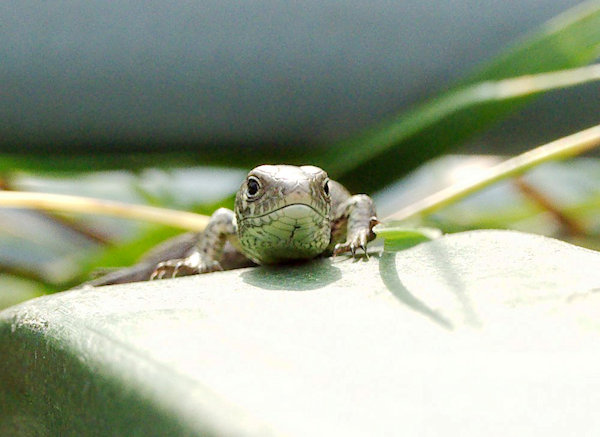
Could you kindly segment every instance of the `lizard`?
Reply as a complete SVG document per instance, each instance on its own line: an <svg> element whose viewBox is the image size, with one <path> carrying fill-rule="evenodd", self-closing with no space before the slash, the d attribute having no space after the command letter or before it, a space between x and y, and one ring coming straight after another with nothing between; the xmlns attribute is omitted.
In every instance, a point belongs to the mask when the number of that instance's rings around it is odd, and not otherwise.
<svg viewBox="0 0 600 437"><path fill-rule="evenodd" d="M260 264L276 264L309 259L322 255L338 255L349 251L354 258L361 249L367 257L367 243L375 238L372 227L378 223L374 204L371 198L365 194L352 195L343 185L330 179L325 171L316 166L262 165L250 171L236 194L234 211L221 207L212 214L204 231L199 233L187 233L169 240L154 248L134 266L118 270L83 284L85 286L96 286L197 274L231 269Z"/></svg>

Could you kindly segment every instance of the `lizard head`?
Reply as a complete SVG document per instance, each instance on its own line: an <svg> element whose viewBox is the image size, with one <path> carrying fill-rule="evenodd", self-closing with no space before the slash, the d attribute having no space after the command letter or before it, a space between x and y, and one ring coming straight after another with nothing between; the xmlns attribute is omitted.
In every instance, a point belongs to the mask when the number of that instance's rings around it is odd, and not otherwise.
<svg viewBox="0 0 600 437"><path fill-rule="evenodd" d="M238 239L244 253L254 261L262 264L277 263L292 259L312 258L322 253L329 244L331 232L331 210L330 183L326 172L315 166L263 165L252 170L247 176L236 196L235 209Z"/></svg>

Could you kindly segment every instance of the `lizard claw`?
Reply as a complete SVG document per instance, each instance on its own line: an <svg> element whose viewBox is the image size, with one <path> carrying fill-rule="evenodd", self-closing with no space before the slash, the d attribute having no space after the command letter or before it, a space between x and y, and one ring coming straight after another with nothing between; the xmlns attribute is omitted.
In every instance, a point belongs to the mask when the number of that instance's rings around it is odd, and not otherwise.
<svg viewBox="0 0 600 437"><path fill-rule="evenodd" d="M367 260L369 259L369 255L368 255L366 243L364 244L359 245L359 247L364 253L364 255Z"/></svg>
<svg viewBox="0 0 600 437"><path fill-rule="evenodd" d="M357 258L357 250L361 249L368 260L367 247L367 232L360 232L351 239L350 239L343 243L336 244L334 248L333 255L336 256L343 253L347 252L351 253L352 257Z"/></svg>

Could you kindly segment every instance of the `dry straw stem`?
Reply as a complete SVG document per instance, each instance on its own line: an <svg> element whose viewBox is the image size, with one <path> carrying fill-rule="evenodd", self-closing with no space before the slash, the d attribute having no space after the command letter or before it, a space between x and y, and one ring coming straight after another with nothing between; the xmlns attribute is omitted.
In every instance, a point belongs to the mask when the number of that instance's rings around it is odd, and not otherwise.
<svg viewBox="0 0 600 437"><path fill-rule="evenodd" d="M577 155L600 145L600 124L596 126L546 144L509 159L489 168L485 175L460 182L438 192L404 208L386 218L386 220L406 220L421 217L432 213L490 185L504 179L519 175L544 162L559 160Z"/></svg>
<svg viewBox="0 0 600 437"><path fill-rule="evenodd" d="M9 191L0 191L0 207L11 207L76 213L105 215L124 218L141 220L194 231L200 231L204 229L209 219L207 216L193 213L141 205L132 205L124 203L78 196L56 194Z"/></svg>
<svg viewBox="0 0 600 437"><path fill-rule="evenodd" d="M478 99L487 100L496 99L500 100L521 97L546 91L570 87L600 80L600 64L593 64L587 66L559 71L520 76L518 77L494 81L485 81L468 88L469 92L480 97Z"/></svg>

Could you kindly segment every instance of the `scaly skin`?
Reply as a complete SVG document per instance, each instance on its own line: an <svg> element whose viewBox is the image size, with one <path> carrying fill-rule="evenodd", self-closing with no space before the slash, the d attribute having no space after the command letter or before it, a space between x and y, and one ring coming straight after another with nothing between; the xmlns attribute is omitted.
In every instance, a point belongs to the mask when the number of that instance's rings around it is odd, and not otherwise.
<svg viewBox="0 0 600 437"><path fill-rule="evenodd" d="M309 259L333 250L333 255L349 251L354 255L357 249L362 249L366 255L367 242L374 238L372 228L377 222L373 201L366 195L351 196L340 184L329 180L325 170L312 166L262 165L251 171L237 193L234 212L222 208L213 214L197 250L186 258L171 260L159 264L151 278L161 278L208 272L223 269L219 261L225 243L228 239L248 258L258 264L275 264L292 260Z"/></svg>
<svg viewBox="0 0 600 437"><path fill-rule="evenodd" d="M367 255L367 243L375 237L371 229L377 222L373 201L366 195L362 194L353 196L340 184L329 179L325 171L315 166L263 165L251 170L236 195L235 212L222 207L213 214L204 232L195 238L187 240L197 242L193 248L188 247L178 255L176 244L165 244L163 262L155 263L161 254L154 253L143 265L139 264L128 269L137 272L134 281L144 277L142 269L150 280L209 272L253 264L274 264L313 258L317 256L350 252L354 257L359 248ZM109 283L128 282L126 268L118 280L102 281L102 277L88 285L105 285Z"/></svg>
<svg viewBox="0 0 600 437"><path fill-rule="evenodd" d="M237 193L235 205L235 221L237 225L237 236L243 253L255 262L261 264L272 264L299 259L310 259L324 252L329 244L331 231L331 197L329 191L329 181L326 173L317 167L269 166L264 165L256 168L249 173L245 182ZM252 196L248 185L255 181L259 189Z"/></svg>

